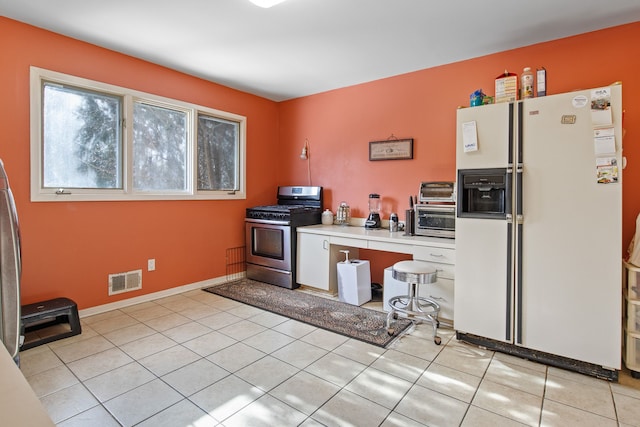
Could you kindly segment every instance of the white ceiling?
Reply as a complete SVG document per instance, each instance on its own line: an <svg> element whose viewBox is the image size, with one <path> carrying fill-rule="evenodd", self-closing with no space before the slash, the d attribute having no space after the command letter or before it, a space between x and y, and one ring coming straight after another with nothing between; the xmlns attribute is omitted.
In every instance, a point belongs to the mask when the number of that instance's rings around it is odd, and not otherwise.
<svg viewBox="0 0 640 427"><path fill-rule="evenodd" d="M290 0L268 9L262 9L245 0L107 0L0 0L0 13L4 16L172 68L189 74L277 101L295 98L541 42L640 20L640 0L634 0L343 0Z"/></svg>

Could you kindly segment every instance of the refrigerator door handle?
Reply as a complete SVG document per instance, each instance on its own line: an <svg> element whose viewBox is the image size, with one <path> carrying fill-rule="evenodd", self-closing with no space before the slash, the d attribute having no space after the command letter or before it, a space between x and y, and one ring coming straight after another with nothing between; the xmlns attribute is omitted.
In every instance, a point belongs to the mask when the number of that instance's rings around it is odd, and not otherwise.
<svg viewBox="0 0 640 427"><path fill-rule="evenodd" d="M524 168L523 163L523 104L520 102L518 110L517 158L515 180L516 213L515 234L516 232L515 240L516 244L515 251L515 264L516 273L514 278L515 282L515 319L516 324L515 337L515 343L519 345L523 345L523 339L522 335L523 327L522 323L523 317L523 300L522 296L523 282L522 263L523 245L523 224L524 220L523 203L523 172Z"/></svg>
<svg viewBox="0 0 640 427"><path fill-rule="evenodd" d="M507 222L507 236L506 240L507 250L507 265L505 281L506 291L506 305L505 340L510 343L513 339L513 289L512 285L513 281L512 277L513 273L513 254L512 250L514 217L513 213L513 193L512 189L513 175L513 168L510 164L506 171L505 206L505 218Z"/></svg>
<svg viewBox="0 0 640 427"><path fill-rule="evenodd" d="M517 127L517 150L516 152L517 156L516 163L520 169L522 167L523 159L523 150L524 132L524 128L523 124L524 120L524 106L522 102L518 103L517 120L518 120Z"/></svg>
<svg viewBox="0 0 640 427"><path fill-rule="evenodd" d="M504 197L505 208L505 212L506 216L505 217L508 221L512 221L513 210L512 189L512 185L513 173L511 168L507 168L506 173L506 181Z"/></svg>
<svg viewBox="0 0 640 427"><path fill-rule="evenodd" d="M516 344L523 345L523 339L522 335L523 327L522 323L523 319L523 303L522 292L523 288L522 259L522 231L523 223L516 224L516 231L517 235L516 238L517 242L516 249L516 258L517 262L516 269L516 282L515 286L516 306L516 323L517 327L515 340Z"/></svg>
<svg viewBox="0 0 640 427"><path fill-rule="evenodd" d="M515 114L514 109L515 108L514 103L510 103L508 113L508 132L509 138L507 147L508 161L511 166L514 158L513 152L514 148L513 143L514 131L515 123L514 118Z"/></svg>
<svg viewBox="0 0 640 427"><path fill-rule="evenodd" d="M516 170L516 213L517 217L521 220L523 216L523 168L523 164L518 164Z"/></svg>
<svg viewBox="0 0 640 427"><path fill-rule="evenodd" d="M522 151L524 134L523 118L524 110L524 105L520 102L518 105L518 131L517 140L518 148L516 151L517 157L516 162L516 223L521 224L523 220L524 214L522 207L522 178L524 169L523 162L523 155Z"/></svg>
<svg viewBox="0 0 640 427"><path fill-rule="evenodd" d="M516 232L516 252L515 257L516 261L515 294L515 299L516 305L515 309L516 319L516 332L515 340L516 344L522 345L523 341L522 336L522 309L523 305L522 294L522 224L516 224L515 228Z"/></svg>
<svg viewBox="0 0 640 427"><path fill-rule="evenodd" d="M506 306L505 339L508 343L512 341L512 308L513 304L512 281L512 240L513 222L508 220L507 227L507 265L505 282L506 288Z"/></svg>

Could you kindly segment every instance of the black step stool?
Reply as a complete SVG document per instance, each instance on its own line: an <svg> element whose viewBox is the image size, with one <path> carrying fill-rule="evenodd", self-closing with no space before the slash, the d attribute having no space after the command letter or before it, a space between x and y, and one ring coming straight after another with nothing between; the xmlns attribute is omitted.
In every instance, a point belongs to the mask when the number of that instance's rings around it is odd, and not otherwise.
<svg viewBox="0 0 640 427"><path fill-rule="evenodd" d="M81 332L81 327L76 303L70 299L66 298L58 298L22 306L21 320L24 329L25 341L20 350L26 350L50 342L80 334Z"/></svg>

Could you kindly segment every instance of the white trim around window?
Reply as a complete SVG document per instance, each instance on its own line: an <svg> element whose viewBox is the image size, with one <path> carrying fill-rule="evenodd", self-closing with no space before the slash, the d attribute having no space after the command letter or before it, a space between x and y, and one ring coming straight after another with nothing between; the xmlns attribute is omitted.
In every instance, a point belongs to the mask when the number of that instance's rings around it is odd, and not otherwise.
<svg viewBox="0 0 640 427"><path fill-rule="evenodd" d="M246 199L246 131L247 117L155 95L34 67L30 68L30 121L31 139L30 143L31 201L37 202L56 201L116 201L139 200L231 200ZM111 129L122 127L120 131L112 131L120 140L113 156L119 164L115 184L106 186L96 185L77 185L61 186L45 185L44 123L44 84L74 88L120 100L121 126L115 125ZM184 164L180 172L184 177L178 186L158 189L150 188L134 189L134 120L133 115L135 102L154 107L165 108L180 118L182 132L186 139L186 147L181 148L184 158ZM211 184L200 186L198 179L198 166L203 157L198 157L198 116L215 121L219 119L222 127L226 127L226 138L233 148L224 147L220 156L229 156L224 166L228 170L223 181L231 184ZM208 154L205 161L214 162L212 155ZM61 145L70 144L66 139ZM197 187L214 189L200 190ZM210 168L217 171L217 166Z"/></svg>

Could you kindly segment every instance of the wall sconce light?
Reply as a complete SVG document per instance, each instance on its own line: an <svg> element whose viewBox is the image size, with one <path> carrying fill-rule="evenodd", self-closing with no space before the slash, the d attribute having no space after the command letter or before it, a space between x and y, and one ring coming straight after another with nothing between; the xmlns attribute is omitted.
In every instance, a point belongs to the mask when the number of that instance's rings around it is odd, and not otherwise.
<svg viewBox="0 0 640 427"><path fill-rule="evenodd" d="M307 161L307 165L308 185L311 186L311 176L310 163L309 154L310 156L309 147L309 143L308 139L305 139L305 142L300 155L300 159Z"/></svg>

